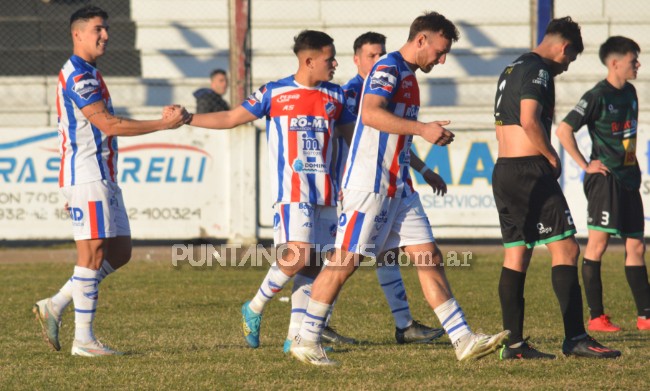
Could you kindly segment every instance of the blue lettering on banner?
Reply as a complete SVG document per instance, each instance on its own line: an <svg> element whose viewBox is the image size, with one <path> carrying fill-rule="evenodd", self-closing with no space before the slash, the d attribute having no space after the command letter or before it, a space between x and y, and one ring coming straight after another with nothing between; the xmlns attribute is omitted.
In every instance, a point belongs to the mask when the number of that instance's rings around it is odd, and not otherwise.
<svg viewBox="0 0 650 391"><path fill-rule="evenodd" d="M486 179L488 184L491 185L492 175L494 165L494 161L487 142L474 142L471 146L462 171L458 185L472 185L475 179L480 178ZM449 148L433 145L424 160L427 166L439 174L448 185L454 185L451 170L451 162L449 152ZM424 184L426 183L420 174L416 173L415 177L418 184Z"/></svg>

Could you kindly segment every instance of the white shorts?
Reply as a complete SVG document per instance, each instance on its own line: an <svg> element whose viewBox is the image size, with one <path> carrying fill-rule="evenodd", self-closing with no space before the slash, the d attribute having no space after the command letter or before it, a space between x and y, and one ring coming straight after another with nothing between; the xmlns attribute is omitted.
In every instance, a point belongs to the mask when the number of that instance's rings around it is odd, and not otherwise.
<svg viewBox="0 0 650 391"><path fill-rule="evenodd" d="M301 202L302 203L277 203L273 206L275 211L274 218L274 244L277 246L290 242L299 242L310 243L322 246L333 246L336 237L337 217L336 207L319 205Z"/></svg>
<svg viewBox="0 0 650 391"><path fill-rule="evenodd" d="M60 189L68 204L68 211L72 220L74 240L81 240L110 238L118 236L131 236L128 216L124 204L121 190L116 183L103 180L78 185L64 187Z"/></svg>
<svg viewBox="0 0 650 391"><path fill-rule="evenodd" d="M405 198L391 198L380 194L344 189L343 210L339 217L336 239L336 247L351 252L373 257L382 252L404 246L431 243L435 241L428 218L425 213L417 193L412 194Z"/></svg>

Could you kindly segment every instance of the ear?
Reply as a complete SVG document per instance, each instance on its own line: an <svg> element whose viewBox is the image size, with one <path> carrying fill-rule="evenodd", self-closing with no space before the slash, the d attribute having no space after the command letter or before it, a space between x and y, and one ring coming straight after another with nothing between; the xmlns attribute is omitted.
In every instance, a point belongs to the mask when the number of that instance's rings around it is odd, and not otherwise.
<svg viewBox="0 0 650 391"><path fill-rule="evenodd" d="M360 60L359 56L355 54L353 57L354 64L358 67L360 66Z"/></svg>
<svg viewBox="0 0 650 391"><path fill-rule="evenodd" d="M426 35L423 33L418 33L418 34L416 37L417 46L418 48L422 48L425 45L426 41Z"/></svg>

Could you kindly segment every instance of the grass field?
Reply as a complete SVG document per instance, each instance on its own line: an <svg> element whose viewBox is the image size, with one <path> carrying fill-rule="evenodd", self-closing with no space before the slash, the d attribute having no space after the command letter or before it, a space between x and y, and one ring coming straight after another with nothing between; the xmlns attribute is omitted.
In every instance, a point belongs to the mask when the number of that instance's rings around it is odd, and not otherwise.
<svg viewBox="0 0 650 391"><path fill-rule="evenodd" d="M170 257L148 260L141 256L102 283L95 331L99 338L110 346L128 352L128 356L93 359L73 357L69 354L74 331L73 314L69 308L63 319L62 352L51 351L42 340L30 309L35 301L55 292L70 275L73 264L70 260L59 262L25 262L6 260L0 263L0 283L3 297L0 318L0 388L5 389L241 389L440 389L637 389L647 387L650 356L650 333L635 330L636 311L625 279L621 250L607 253L603 269L606 310L625 331L616 334L594 335L603 343L622 350L623 357L616 360L569 359L561 356L562 328L558 305L551 287L549 258L542 249L534 258L527 278L525 335L541 350L558 354L558 360L538 362L501 362L495 354L473 363L458 363L446 336L429 345L396 345L394 339L394 325L372 268L361 268L343 289L332 323L340 332L364 340L362 345L339 348L329 356L342 362L341 367L325 369L307 366L285 356L282 347L288 325L289 303L276 300L267 308L262 325L262 346L254 351L246 347L241 334L239 306L253 295L266 272L266 267L172 267ZM497 289L502 253L498 250L474 251L469 267L446 268L452 287L473 329L492 333L501 329L501 316ZM402 269L414 317L429 325L438 325L438 321L423 299L414 268ZM453 245L441 249L463 251L463 246Z"/></svg>

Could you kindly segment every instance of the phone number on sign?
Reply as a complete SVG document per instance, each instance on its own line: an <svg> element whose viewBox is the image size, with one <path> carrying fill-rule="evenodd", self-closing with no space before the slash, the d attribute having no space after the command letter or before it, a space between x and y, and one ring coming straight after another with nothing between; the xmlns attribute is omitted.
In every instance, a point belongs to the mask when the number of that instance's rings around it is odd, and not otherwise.
<svg viewBox="0 0 650 391"><path fill-rule="evenodd" d="M201 217L201 209L199 208L194 209L188 208L165 207L163 208L128 208L127 212L130 220L199 220ZM63 209L57 209L55 213L56 217L61 220L70 220L69 212Z"/></svg>

